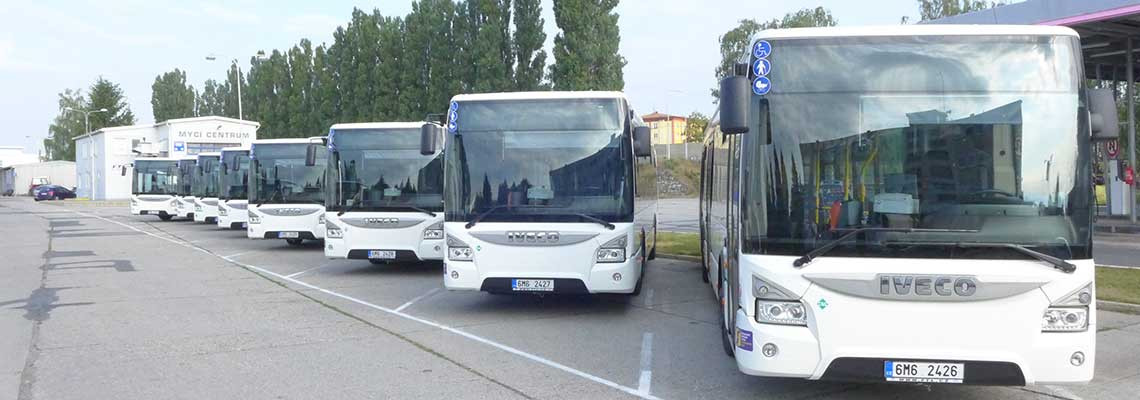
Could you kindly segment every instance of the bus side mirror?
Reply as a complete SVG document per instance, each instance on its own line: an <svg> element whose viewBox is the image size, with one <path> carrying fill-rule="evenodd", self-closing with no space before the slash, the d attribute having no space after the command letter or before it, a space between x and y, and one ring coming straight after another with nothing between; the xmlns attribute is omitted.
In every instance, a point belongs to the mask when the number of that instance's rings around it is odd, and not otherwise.
<svg viewBox="0 0 1140 400"><path fill-rule="evenodd" d="M634 155L637 157L649 157L652 153L651 132L649 127L645 126L637 126L633 128L633 139Z"/></svg>
<svg viewBox="0 0 1140 400"><path fill-rule="evenodd" d="M123 165L125 166L121 166L121 176L124 176L124 178L127 174L127 166Z"/></svg>
<svg viewBox="0 0 1140 400"><path fill-rule="evenodd" d="M751 84L747 77L748 66L743 64L737 64L735 75L723 78L720 83L719 115L721 131L726 134L734 134L747 133L749 129L749 106L751 95ZM740 71L742 66L745 71Z"/></svg>
<svg viewBox="0 0 1140 400"><path fill-rule="evenodd" d="M1092 139L1097 141L1108 140L1113 140L1119 137L1119 126L1118 111L1116 105L1113 91L1110 89L1089 89L1088 94Z"/></svg>
<svg viewBox="0 0 1140 400"><path fill-rule="evenodd" d="M310 143L306 148L306 152L305 165L308 166L315 166L317 158L317 144Z"/></svg>
<svg viewBox="0 0 1140 400"><path fill-rule="evenodd" d="M431 155L435 154L437 145L436 142L442 131L442 127L433 123L424 123L421 128L421 144L420 153L423 155Z"/></svg>

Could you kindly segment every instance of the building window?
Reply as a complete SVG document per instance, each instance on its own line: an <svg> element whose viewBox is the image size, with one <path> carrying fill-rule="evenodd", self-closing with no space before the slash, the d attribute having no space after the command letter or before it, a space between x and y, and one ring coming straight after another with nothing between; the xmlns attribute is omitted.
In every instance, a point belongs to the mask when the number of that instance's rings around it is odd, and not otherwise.
<svg viewBox="0 0 1140 400"><path fill-rule="evenodd" d="M220 152L222 148L229 147L235 147L240 146L240 144L234 143L190 143L186 143L186 155L196 155L200 153Z"/></svg>

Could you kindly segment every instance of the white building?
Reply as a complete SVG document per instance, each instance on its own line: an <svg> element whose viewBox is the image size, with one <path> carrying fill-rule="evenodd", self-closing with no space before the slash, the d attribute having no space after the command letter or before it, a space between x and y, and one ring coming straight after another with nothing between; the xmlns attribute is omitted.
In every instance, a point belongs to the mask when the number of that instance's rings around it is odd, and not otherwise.
<svg viewBox="0 0 1140 400"><path fill-rule="evenodd" d="M166 120L159 124L104 128L75 138L76 154L76 172L78 187L77 196L100 200L129 198L131 193L131 175L130 168L136 156L178 157L194 155L205 152L218 152L222 147L248 146L255 138L260 123L215 116Z"/></svg>
<svg viewBox="0 0 1140 400"><path fill-rule="evenodd" d="M0 146L0 167L12 166L13 165L35 163L39 161L38 155L25 153L24 154L23 147L15 146Z"/></svg>
<svg viewBox="0 0 1140 400"><path fill-rule="evenodd" d="M29 195L28 191L31 186L33 178L46 178L50 184L58 185L70 188L76 187L76 167L73 161L46 161L4 166L0 168L0 195Z"/></svg>

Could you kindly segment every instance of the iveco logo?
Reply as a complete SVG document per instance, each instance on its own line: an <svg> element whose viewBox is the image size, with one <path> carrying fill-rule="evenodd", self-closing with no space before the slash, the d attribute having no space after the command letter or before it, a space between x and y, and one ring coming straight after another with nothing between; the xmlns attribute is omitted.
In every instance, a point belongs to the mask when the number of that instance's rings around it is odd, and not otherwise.
<svg viewBox="0 0 1140 400"><path fill-rule="evenodd" d="M559 239L559 232L537 231L508 231L506 234L508 242L514 242L521 243L525 242L530 243L556 243Z"/></svg>
<svg viewBox="0 0 1140 400"><path fill-rule="evenodd" d="M277 213L282 214L301 214L305 212L306 210L299 208L280 208L275 210Z"/></svg>
<svg viewBox="0 0 1140 400"><path fill-rule="evenodd" d="M913 275L879 275L880 294L887 295L907 296L912 294L919 296L950 296L954 295L965 297L974 295L977 290L977 282L974 277L966 276Z"/></svg>
<svg viewBox="0 0 1140 400"><path fill-rule="evenodd" d="M399 223L399 218L363 218L364 222L370 224L395 224Z"/></svg>

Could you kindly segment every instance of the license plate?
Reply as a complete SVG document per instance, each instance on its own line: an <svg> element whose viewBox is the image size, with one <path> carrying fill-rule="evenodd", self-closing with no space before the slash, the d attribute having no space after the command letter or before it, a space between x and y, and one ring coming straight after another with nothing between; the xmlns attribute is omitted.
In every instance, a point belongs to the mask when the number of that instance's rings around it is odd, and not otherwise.
<svg viewBox="0 0 1140 400"><path fill-rule="evenodd" d="M517 291L554 291L554 281L549 279L512 279L512 290Z"/></svg>
<svg viewBox="0 0 1140 400"><path fill-rule="evenodd" d="M964 376L964 364L958 363L939 363L896 361L884 361L884 376L886 381L897 382L938 383L962 383Z"/></svg>
<svg viewBox="0 0 1140 400"><path fill-rule="evenodd" d="M368 253L368 259L384 259L388 260L396 258L396 251L388 250L369 250Z"/></svg>
<svg viewBox="0 0 1140 400"><path fill-rule="evenodd" d="M278 234L278 238L290 239L295 238L299 238L299 232L279 232Z"/></svg>

